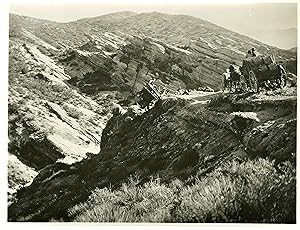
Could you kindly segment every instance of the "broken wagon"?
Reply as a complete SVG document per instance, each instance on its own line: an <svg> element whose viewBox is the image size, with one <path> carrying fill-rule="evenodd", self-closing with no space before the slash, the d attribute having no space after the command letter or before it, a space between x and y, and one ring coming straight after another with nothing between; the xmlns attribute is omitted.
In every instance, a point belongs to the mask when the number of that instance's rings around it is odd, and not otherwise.
<svg viewBox="0 0 300 230"><path fill-rule="evenodd" d="M153 104L157 102L157 101L161 99L161 97L155 85L153 84L146 83L143 88L138 94L139 100L138 102L142 108L148 108Z"/></svg>

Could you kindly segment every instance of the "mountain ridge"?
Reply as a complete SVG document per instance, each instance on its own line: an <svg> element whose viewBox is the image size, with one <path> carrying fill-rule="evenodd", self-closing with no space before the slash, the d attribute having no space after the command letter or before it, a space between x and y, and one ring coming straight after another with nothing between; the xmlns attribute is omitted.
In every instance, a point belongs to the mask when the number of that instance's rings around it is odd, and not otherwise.
<svg viewBox="0 0 300 230"><path fill-rule="evenodd" d="M55 23L62 25L71 25L75 23L82 23L84 22L89 24L91 23L95 23L94 20L96 20L96 22L100 20L107 21L105 22L112 20L112 22L115 21L115 23L121 23L123 22L119 20L125 19L132 18L138 17L137 18L145 16L153 16L157 15L167 17L171 17L176 18L180 17L182 18L194 20L204 23L208 24L216 28L218 28L224 31L229 31L232 33L242 37L246 38L251 41L256 42L259 44L264 45L268 45L255 39L239 33L218 25L210 22L201 18L188 15L180 14L169 14L153 11L155 12L137 13L130 11L121 11L119 12L106 14L94 17L88 18L84 18L68 22L57 22L49 20L44 19L40 19L28 16L21 16L17 14L10 13L11 16L15 17L17 16L36 20L40 20L44 22ZM281 48L275 47L276 49L280 49ZM125 14L125 16L122 15ZM137 21L139 21L138 18Z"/></svg>
<svg viewBox="0 0 300 230"><path fill-rule="evenodd" d="M74 21L66 22L69 23L80 21L84 21L102 19L107 19L107 20L111 18L116 19L124 18L132 16L139 14L138 13L131 11L121 11L119 12L109 13L93 17L82 18Z"/></svg>

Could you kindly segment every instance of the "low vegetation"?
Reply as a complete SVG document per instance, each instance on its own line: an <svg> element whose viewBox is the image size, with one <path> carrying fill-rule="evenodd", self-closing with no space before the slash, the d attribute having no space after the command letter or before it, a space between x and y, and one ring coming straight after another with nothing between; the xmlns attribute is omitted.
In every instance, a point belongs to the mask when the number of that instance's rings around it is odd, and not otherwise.
<svg viewBox="0 0 300 230"><path fill-rule="evenodd" d="M281 223L295 223L296 176L295 169L288 163L283 164L280 171L276 170L273 164L267 160L260 159L242 163L234 161L226 163L213 172L204 177L198 178L193 178L193 183L176 179L168 183L161 183L159 179L153 179L141 185L137 177L132 177L118 189L104 188L94 190L88 201L75 206L69 210L69 214L75 221L84 222L205 222L218 222Z"/></svg>

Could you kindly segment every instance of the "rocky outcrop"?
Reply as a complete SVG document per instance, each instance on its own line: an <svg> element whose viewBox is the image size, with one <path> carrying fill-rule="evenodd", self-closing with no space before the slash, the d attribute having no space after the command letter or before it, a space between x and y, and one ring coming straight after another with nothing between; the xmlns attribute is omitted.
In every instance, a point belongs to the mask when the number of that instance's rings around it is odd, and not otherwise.
<svg viewBox="0 0 300 230"><path fill-rule="evenodd" d="M147 37L128 36L126 43L120 36L110 33L109 36L103 36L99 38L95 38L95 42L91 44L90 42L83 46L86 50L82 52L82 47L68 52L62 55L60 59L68 74L72 77L68 82L79 88L81 91L90 95L94 95L101 91L119 91L136 92L141 90L143 86L149 79L154 78L159 79L166 87L195 89L202 86L209 86L216 90L220 89L222 81L220 77L224 69L230 63L219 58L215 55L205 56L176 47L167 44L158 40ZM102 48L97 52L90 52L90 46L87 50L87 45ZM104 39L108 44L112 43L114 46L108 48L101 43ZM117 39L121 41L116 42Z"/></svg>
<svg viewBox="0 0 300 230"><path fill-rule="evenodd" d="M11 15L11 36L19 37L13 33L19 26L23 26L23 36L49 48L58 46L72 48L66 58L62 58L61 62L72 79L70 83L77 86L85 93L93 95L100 91L110 90L127 91L139 91L145 81L153 77L157 78L171 86L192 89L204 86L208 86L216 90L220 90L222 82L221 75L230 64L241 64L247 50L254 46L262 54L266 55L271 53L275 55L277 61L284 61L295 58L295 53L275 48L200 19L188 16L162 14L158 12L138 14L125 14L120 13L89 19L85 19L65 24L43 21L39 24L39 20ZM294 74L295 65L289 67ZM42 34L39 31L48 31ZM34 35L39 39L33 39Z"/></svg>
<svg viewBox="0 0 300 230"><path fill-rule="evenodd" d="M63 162L69 165L86 157L87 153L97 154L100 150L100 142L101 134L109 115L110 110L105 108L113 105L108 103L101 106L91 99L80 94L75 90L72 89L64 82L71 77L66 74L61 66L57 65L54 57L44 54L41 47L48 48L45 44L40 42L38 46L21 39L10 41L9 95L9 108L8 112L9 118L8 124L9 128L9 140L8 149L11 156L8 164L9 170L9 190L11 194L15 192L23 186L27 185L38 172L45 167L56 162ZM104 103L100 97L98 101ZM52 50L51 46L47 49Z"/></svg>
<svg viewBox="0 0 300 230"><path fill-rule="evenodd" d="M9 208L9 220L14 221L18 220L29 221L47 221L51 218L70 220L67 211L72 206L87 199L91 191L97 187L102 188L109 185L113 188L117 188L129 175L136 174L140 175L141 183L145 182L152 176L158 175L165 182L175 178L186 179L194 175L203 176L215 169L220 164L232 159L243 161L248 158L258 157L267 157L275 159L277 163L288 160L293 162L295 151L295 110L291 107L289 111L282 107L285 103L277 102L277 108L273 106L255 106L256 102L247 96L245 101L251 100L254 106L254 112L240 112L230 109L230 112L219 112L202 104L191 104L183 99L170 98L157 103L150 111L143 113L131 110L125 113L115 112L113 117L109 121L103 133L101 145L101 152L97 155L90 155L89 158L69 166L57 163L44 169L29 187L22 189L17 196L18 201ZM274 112L275 122L267 122L267 114ZM251 122L243 122L239 119L251 120ZM245 103L244 110L249 106Z"/></svg>
<svg viewBox="0 0 300 230"><path fill-rule="evenodd" d="M185 100L169 99L158 104L150 111L139 116L131 112L114 116L109 122L103 134L100 154L69 166L57 163L44 169L29 187L22 189L17 196L18 201L10 206L10 220L44 220L48 220L52 217L61 217L68 218L66 210L74 204L87 198L92 188L110 185L116 187L131 174L136 173L140 174L143 180L147 180L149 176L158 173L165 180L175 177L187 178L201 168L205 172L230 156L231 152L239 148L241 144L232 131L221 127L219 123L222 118L216 118L214 113L207 114L200 108L189 107Z"/></svg>
<svg viewBox="0 0 300 230"><path fill-rule="evenodd" d="M12 154L8 154L8 205L10 205L13 201L14 203L14 197L17 191L18 190L23 187L26 186L30 185L30 184L36 176L39 173L34 169L21 162L16 156Z"/></svg>
<svg viewBox="0 0 300 230"><path fill-rule="evenodd" d="M248 152L249 152L249 155L263 157L268 157L272 160L275 160L276 165L277 164L288 160L296 164L296 118L292 116L283 118L277 120L269 121L257 127L247 134L244 138L244 142Z"/></svg>
<svg viewBox="0 0 300 230"><path fill-rule="evenodd" d="M247 155L252 158L259 157L266 157L271 160L275 160L275 165L285 161L289 161L295 164L296 150L296 106L297 104L296 97L292 96L276 95L269 96L263 95L244 95L239 97L235 96L220 97L219 102L223 105L216 107L212 106L211 109L216 109L225 112L230 113L228 121L233 129L239 136L245 148ZM231 112L237 110L240 112Z"/></svg>

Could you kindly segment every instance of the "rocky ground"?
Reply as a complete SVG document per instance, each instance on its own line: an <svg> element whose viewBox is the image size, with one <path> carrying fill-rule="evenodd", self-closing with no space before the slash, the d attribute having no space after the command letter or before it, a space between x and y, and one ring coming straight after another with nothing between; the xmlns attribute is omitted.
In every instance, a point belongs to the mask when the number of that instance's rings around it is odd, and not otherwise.
<svg viewBox="0 0 300 230"><path fill-rule="evenodd" d="M10 40L9 109L9 151L16 157L9 157L9 168L10 172L18 171L23 168L25 174L34 175L41 169L49 164L59 161L69 164L80 160L85 157L87 153L97 154L100 150L100 145L101 133L110 115L108 107L113 107L113 100L104 106L70 88L65 81L70 78L58 64L50 57L41 53L37 46L29 43L23 43L19 40ZM27 176L18 178L19 173L8 181L10 185L10 193L15 191L21 186L13 180L24 180L24 183L30 183L32 178ZM103 104L106 100L106 95L99 99Z"/></svg>
<svg viewBox="0 0 300 230"><path fill-rule="evenodd" d="M173 16L155 13L139 14L125 12L91 19L85 19L70 23L58 23L14 15L10 16L9 71L9 102L8 186L9 221L48 221L55 220L72 221L77 218L69 211L77 205L88 200L93 191L109 187L116 192L130 176L138 174L141 185L158 176L164 184L177 179L190 182L197 178L204 177L229 161L246 162L260 157L273 162L277 171L282 163L288 162L295 167L296 151L296 80L295 54L263 44L207 22L186 16ZM222 86L221 73L232 63L242 61L244 46L254 46L262 53L273 52L279 60L285 61L287 69L293 78L284 89L262 91L258 94L247 93L235 94L219 91ZM150 78L156 78L161 87L167 86L168 92L148 111L141 109L134 99L136 94ZM176 29L186 30L186 37L169 35L180 33L172 29L171 22L176 24ZM178 95L178 89L189 90L188 94ZM145 31L145 23L150 30Z"/></svg>
<svg viewBox="0 0 300 230"><path fill-rule="evenodd" d="M135 90L139 90L144 82L153 77L157 77L164 83L178 87L189 88L196 88L204 86L209 86L216 90L220 90L221 75L228 66L233 63L241 65L242 61L248 49L254 47L262 54L266 55L272 53L278 62L284 62L287 68L295 74L296 56L293 52L279 49L262 43L200 19L182 15L168 15L155 12L151 13L136 14L132 12L122 12L106 15L94 18L89 18L67 23L58 23L10 14L10 33L11 37L21 38L34 43L44 46L43 50L47 53L47 49L52 48L51 53L55 53L63 48L70 48L67 60L63 54L61 64L68 67L66 72L77 77L71 81L86 92L92 94L99 90L115 90L130 91L136 83ZM102 79L95 79L95 75L102 74ZM103 86L96 85L99 81L104 82ZM81 79L86 74L86 80ZM82 63L83 58L87 63Z"/></svg>
<svg viewBox="0 0 300 230"><path fill-rule="evenodd" d="M100 154L91 156L90 158L70 166L61 163L57 163L50 167L45 168L36 178L31 186L18 192L17 201L9 208L10 220L46 221L53 217L59 219L70 220L67 211L72 206L87 199L93 189L108 186L118 188L124 180L134 173L138 173L143 184L152 176L159 175L162 181L168 181L175 178L186 179L193 175L205 175L214 170L220 163L235 159L243 161L257 157L267 157L278 164L282 162L289 161L295 164L296 150L296 98L291 96L280 100L270 96L261 100L260 96L252 95L220 95L213 98L209 104L194 104L176 97L165 99L156 105L148 112L140 114L131 110L123 114L116 114L109 121L103 133Z"/></svg>

